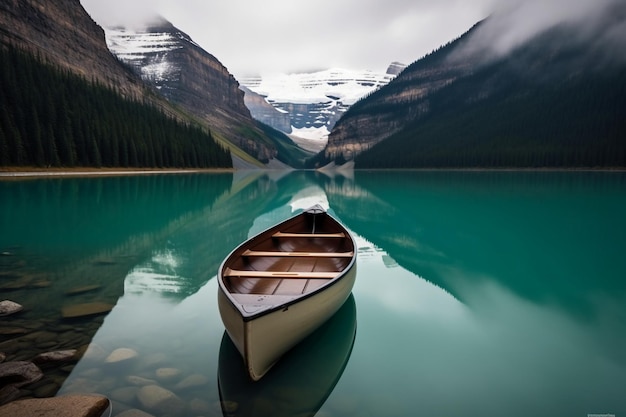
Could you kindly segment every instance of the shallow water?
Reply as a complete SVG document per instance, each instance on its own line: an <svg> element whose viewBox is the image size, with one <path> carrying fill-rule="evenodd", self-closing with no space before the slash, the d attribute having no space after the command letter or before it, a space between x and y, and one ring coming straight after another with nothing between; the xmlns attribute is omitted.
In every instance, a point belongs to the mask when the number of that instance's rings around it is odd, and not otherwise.
<svg viewBox="0 0 626 417"><path fill-rule="evenodd" d="M453 416L625 414L626 398L626 173L579 172L357 172L349 177L302 172L242 172L219 174L189 174L95 178L61 178L0 181L0 296L24 305L23 313L0 318L0 350L11 360L29 360L43 351L91 348L78 362L45 365L45 379L23 389L26 396L44 396L74 392L97 392L112 398L111 416L135 407L156 415L251 415L390 416L446 415ZM358 244L357 279L350 305L286 358L258 384L247 383L217 312L215 274L222 259L241 241L317 202L324 205L353 232ZM110 303L110 313L70 319L62 316L64 308L87 303ZM145 385L155 385L176 394L176 400L147 406ZM120 347L134 350L138 356L120 364L105 363L107 356Z"/></svg>

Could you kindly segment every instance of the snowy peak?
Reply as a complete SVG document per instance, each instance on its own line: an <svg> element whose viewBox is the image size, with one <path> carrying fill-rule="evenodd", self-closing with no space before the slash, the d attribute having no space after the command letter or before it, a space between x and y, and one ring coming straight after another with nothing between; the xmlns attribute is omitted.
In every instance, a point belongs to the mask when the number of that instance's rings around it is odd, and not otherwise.
<svg viewBox="0 0 626 417"><path fill-rule="evenodd" d="M312 73L286 74L274 74L241 79L240 83L253 91L266 97L269 102L312 103L318 103L330 100L340 101L345 105L351 105L366 94L388 83L395 76L387 73L378 73L371 71L355 71L335 68Z"/></svg>
<svg viewBox="0 0 626 417"><path fill-rule="evenodd" d="M131 29L123 27L105 28L107 46L119 59L130 65L146 80L155 85L158 89L162 88L164 83L178 78L181 68L171 57L172 52L184 48L187 43L197 46L188 36L167 22L163 21L156 24L138 29Z"/></svg>
<svg viewBox="0 0 626 417"><path fill-rule="evenodd" d="M250 138L258 136L249 133L257 127L244 103L244 94L239 88L239 84L218 59L198 45L186 34L164 19L141 27L105 27L105 32L108 48L117 58L131 67L146 83L154 88L169 101L180 106L191 114L208 123L211 128L259 160L271 160L276 152L272 145Z"/></svg>
<svg viewBox="0 0 626 417"><path fill-rule="evenodd" d="M379 73L367 70L358 71L335 68L312 73L282 74L274 74L240 79L240 83L248 89L261 96L280 113L273 117L269 115L266 108L257 108L246 101L253 117L283 132L308 139L326 140L331 129L344 112L358 100L388 83L405 67L401 63L392 63L386 73ZM291 129L284 129L284 114L289 114Z"/></svg>

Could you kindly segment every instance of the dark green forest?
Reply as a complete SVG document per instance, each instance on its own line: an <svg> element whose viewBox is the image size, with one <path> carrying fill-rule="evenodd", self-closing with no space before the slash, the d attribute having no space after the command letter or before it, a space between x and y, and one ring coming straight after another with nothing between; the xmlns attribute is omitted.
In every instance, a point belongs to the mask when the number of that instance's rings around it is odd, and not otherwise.
<svg viewBox="0 0 626 417"><path fill-rule="evenodd" d="M610 59L602 49L571 40L571 27L548 31L504 58L487 64L468 62L474 69L467 75L458 74L456 81L426 97L420 104L429 110L407 124L403 129L355 158L356 168L506 168L511 167L534 168L599 168L626 167L626 67L622 59ZM401 102L389 104L374 97L355 104L349 111L370 114L385 112L394 113L400 121L405 117ZM462 37L410 66L407 70L419 74L419 70L440 63L464 41ZM402 77L397 77L388 87L403 90ZM410 82L421 83L420 79L414 76ZM382 88L377 94L385 93Z"/></svg>
<svg viewBox="0 0 626 417"><path fill-rule="evenodd" d="M181 168L199 168L232 167L230 153L222 147L201 127L182 123L164 114L152 105L125 99L115 91L66 71L53 67L32 56L17 50L0 48L0 166L73 167Z"/></svg>
<svg viewBox="0 0 626 417"><path fill-rule="evenodd" d="M404 129L356 158L356 168L491 167L626 167L626 71L608 76L601 73L551 84L525 79L500 80L505 84L496 89L497 93L478 102L467 103L472 86L496 82L485 69L482 73L462 80L430 97L431 110L428 116L415 121Z"/></svg>

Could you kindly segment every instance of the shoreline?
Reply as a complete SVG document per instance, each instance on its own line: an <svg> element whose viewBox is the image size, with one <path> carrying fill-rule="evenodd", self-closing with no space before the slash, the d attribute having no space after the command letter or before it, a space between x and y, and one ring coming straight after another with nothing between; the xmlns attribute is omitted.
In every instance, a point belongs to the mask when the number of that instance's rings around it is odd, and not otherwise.
<svg viewBox="0 0 626 417"><path fill-rule="evenodd" d="M139 168L135 169L131 168L92 168L88 167L72 168L45 168L23 167L0 168L0 180L48 177L78 177L101 176L149 175L170 174L210 173L231 173L236 171L232 168L213 168L191 169L181 169Z"/></svg>
<svg viewBox="0 0 626 417"><path fill-rule="evenodd" d="M205 174L233 173L239 170L234 168L200 168L196 169L154 168L95 168L91 167L67 168L7 167L0 169L0 180L39 178L86 177L109 176L180 174L207 173ZM372 172L384 171L391 172L510 172L626 172L626 168L621 167L575 168L516 168L405 168L353 169L353 171Z"/></svg>

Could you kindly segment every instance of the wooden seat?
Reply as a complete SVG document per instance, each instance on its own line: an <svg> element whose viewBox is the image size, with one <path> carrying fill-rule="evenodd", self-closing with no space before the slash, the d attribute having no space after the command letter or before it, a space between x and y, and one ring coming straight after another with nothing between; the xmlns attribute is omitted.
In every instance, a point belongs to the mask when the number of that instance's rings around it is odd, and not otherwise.
<svg viewBox="0 0 626 417"><path fill-rule="evenodd" d="M230 268L226 268L223 275L227 277L231 276L235 276L255 278L302 278L306 279L313 278L327 278L329 279L334 278L341 272L291 272L269 271L239 270L234 270Z"/></svg>
<svg viewBox="0 0 626 417"><path fill-rule="evenodd" d="M253 257L306 257L329 258L350 258L355 254L352 252L291 252L269 251L254 251L249 249L243 252L242 256Z"/></svg>
<svg viewBox="0 0 626 417"><path fill-rule="evenodd" d="M272 235L272 237L277 238L344 238L346 237L345 233L341 232L337 233L293 233L277 232Z"/></svg>

